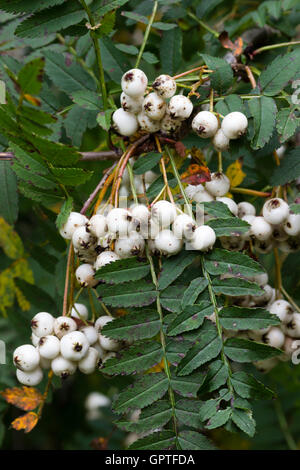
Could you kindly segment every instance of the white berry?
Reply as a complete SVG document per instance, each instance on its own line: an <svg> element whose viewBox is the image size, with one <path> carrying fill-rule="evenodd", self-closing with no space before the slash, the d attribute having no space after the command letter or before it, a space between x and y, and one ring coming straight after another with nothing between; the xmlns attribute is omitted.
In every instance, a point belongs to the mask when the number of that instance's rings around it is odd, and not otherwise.
<svg viewBox="0 0 300 470"><path fill-rule="evenodd" d="M192 238L194 230L196 229L196 225L193 219L193 218L186 214L181 214L176 217L174 222L173 225L173 231L176 237L180 239L184 238L188 240Z"/></svg>
<svg viewBox="0 0 300 470"><path fill-rule="evenodd" d="M51 363L51 368L54 374L55 375L62 378L66 378L70 375L74 374L77 368L76 364L73 362L67 359L61 355L60 355L53 359Z"/></svg>
<svg viewBox="0 0 300 470"><path fill-rule="evenodd" d="M120 342L116 341L116 340L109 338L101 334L99 336L99 343L102 348L107 351L118 351L120 348Z"/></svg>
<svg viewBox="0 0 300 470"><path fill-rule="evenodd" d="M182 244L183 244L182 240L178 239L171 230L166 229L159 232L154 241L155 246L156 250L161 253L167 255L174 255L178 253L182 248Z"/></svg>
<svg viewBox="0 0 300 470"><path fill-rule="evenodd" d="M133 114L136 114L140 112L142 108L142 104L144 99L142 95L134 97L132 97L123 92L122 93L120 97L120 101L121 105L124 110L124 111L129 112Z"/></svg>
<svg viewBox="0 0 300 470"><path fill-rule="evenodd" d="M147 77L143 71L139 69L135 68L127 71L122 77L121 82L121 86L124 93L131 97L137 97L144 94L148 85L148 81Z"/></svg>
<svg viewBox="0 0 300 470"><path fill-rule="evenodd" d="M174 95L170 100L168 107L168 111L170 115L172 118L185 119L189 118L193 110L193 105L189 98L188 98L183 95Z"/></svg>
<svg viewBox="0 0 300 470"><path fill-rule="evenodd" d="M35 386L39 384L42 381L43 377L43 373L41 368L40 367L36 367L35 369L29 372L25 372L21 370L17 369L16 374L18 381L22 384L28 386Z"/></svg>
<svg viewBox="0 0 300 470"><path fill-rule="evenodd" d="M78 367L81 372L85 374L90 374L94 372L96 368L97 364L99 360L99 355L98 351L94 348L90 347L85 357L81 359L78 363Z"/></svg>
<svg viewBox="0 0 300 470"><path fill-rule="evenodd" d="M55 319L54 324L54 332L56 336L60 339L65 335L74 331L77 329L77 325L75 321L71 318L66 316L60 316Z"/></svg>
<svg viewBox="0 0 300 470"><path fill-rule="evenodd" d="M105 236L105 235L107 231L107 223L105 215L97 214L93 216L92 216L87 225L88 230L89 230L92 235L98 238Z"/></svg>
<svg viewBox="0 0 300 470"><path fill-rule="evenodd" d="M113 113L112 118L113 126L116 131L121 135L126 136L130 136L134 134L138 129L138 123L135 115L126 111L125 112L123 108L119 108Z"/></svg>
<svg viewBox="0 0 300 470"><path fill-rule="evenodd" d="M52 315L47 312L40 312L34 316L31 322L31 327L32 331L36 336L41 337L43 336L52 334L53 330L54 319Z"/></svg>
<svg viewBox="0 0 300 470"><path fill-rule="evenodd" d="M132 219L132 217L128 210L121 208L113 208L107 216L107 223L109 232L115 235L122 236L127 236L129 229L129 223Z"/></svg>
<svg viewBox="0 0 300 470"><path fill-rule="evenodd" d="M226 175L223 173L217 172L211 174L211 180L205 183L206 190L212 195L215 196L223 196L229 191L230 187L230 181Z"/></svg>
<svg viewBox="0 0 300 470"><path fill-rule="evenodd" d="M143 109L149 118L156 121L160 121L163 117L166 111L166 104L165 102L157 93L153 92L146 96L143 102Z"/></svg>
<svg viewBox="0 0 300 470"><path fill-rule="evenodd" d="M80 328L80 330L86 337L90 345L92 345L98 341L98 335L97 331L93 326L89 325L88 326L84 326Z"/></svg>
<svg viewBox="0 0 300 470"><path fill-rule="evenodd" d="M75 303L71 311L71 316L75 318L80 319L86 320L88 317L89 313L87 308L84 304L76 303Z"/></svg>
<svg viewBox="0 0 300 470"><path fill-rule="evenodd" d="M75 273L78 283L83 287L92 287L96 285L98 281L94 279L94 276L95 272L93 268L90 264L86 263L84 263L77 268Z"/></svg>
<svg viewBox="0 0 300 470"><path fill-rule="evenodd" d="M239 112L232 112L227 115L224 118L221 125L221 128L225 135L230 139L237 139L243 135L244 135L246 131L248 126L248 122L247 118L243 113Z"/></svg>
<svg viewBox="0 0 300 470"><path fill-rule="evenodd" d="M55 336L51 335L50 335L40 338L39 342L38 349L40 356L46 359L52 360L53 359L59 354L60 350L60 343L59 339Z"/></svg>
<svg viewBox="0 0 300 470"><path fill-rule="evenodd" d="M256 210L254 206L252 204L245 201L238 203L238 217L241 218L242 218L248 215L255 216L256 214Z"/></svg>
<svg viewBox="0 0 300 470"><path fill-rule="evenodd" d="M60 230L60 233L63 238L67 239L71 239L74 232L78 227L85 225L88 221L87 217L77 212L71 212L66 223L64 225Z"/></svg>
<svg viewBox="0 0 300 470"><path fill-rule="evenodd" d="M94 326L97 332L100 333L103 327L104 326L108 323L114 320L113 319L113 318L107 315L102 315L104 316L99 317L96 321Z"/></svg>
<svg viewBox="0 0 300 470"><path fill-rule="evenodd" d="M104 251L98 256L95 262L94 267L97 270L104 266L120 259L120 258L115 252L109 251Z"/></svg>
<svg viewBox="0 0 300 470"><path fill-rule="evenodd" d="M212 142L215 149L220 152L227 151L229 147L229 142L230 142L228 138L220 128L214 135L213 138Z"/></svg>
<svg viewBox="0 0 300 470"><path fill-rule="evenodd" d="M251 234L260 241L265 241L269 239L272 233L272 226L266 221L264 217L259 216L254 218L253 222L251 224Z"/></svg>
<svg viewBox="0 0 300 470"><path fill-rule="evenodd" d="M115 251L117 255L121 258L129 258L129 257L141 255L144 250L145 244L144 238L137 232L132 231L127 238L120 238L116 240L115 245Z"/></svg>
<svg viewBox="0 0 300 470"><path fill-rule="evenodd" d="M32 345L26 345L28 344L17 347L13 354L13 361L15 366L19 369L23 371L28 372L33 371L39 365L40 357L38 350Z"/></svg>
<svg viewBox="0 0 300 470"><path fill-rule="evenodd" d="M61 354L66 359L73 361L78 361L82 359L86 354L89 347L88 341L86 337L82 332L78 331L74 331L62 337L60 346Z"/></svg>
<svg viewBox="0 0 300 470"><path fill-rule="evenodd" d="M283 199L279 198L274 198L269 200L264 204L263 209L263 216L267 222L271 224L278 225L284 222L288 218L289 214L289 206Z"/></svg>
<svg viewBox="0 0 300 470"><path fill-rule="evenodd" d="M91 247L95 240L91 236L91 234L87 231L87 227L85 226L81 226L74 231L72 238L72 242L75 249L79 249L83 248L87 250Z"/></svg>
<svg viewBox="0 0 300 470"><path fill-rule="evenodd" d="M193 237L191 241L191 245L194 250L206 251L212 248L216 240L216 235L213 229L206 225L205 225L198 227L194 232Z"/></svg>
<svg viewBox="0 0 300 470"><path fill-rule="evenodd" d="M288 302L284 300L277 300L272 304L270 305L268 309L270 313L274 314L279 318L281 322L286 323L290 321L291 320L291 316L293 312L293 309L289 302Z"/></svg>
<svg viewBox="0 0 300 470"><path fill-rule="evenodd" d="M216 133L218 129L219 125L217 117L209 111L201 111L197 113L192 122L192 128L200 137L205 138L213 137Z"/></svg>
<svg viewBox="0 0 300 470"><path fill-rule="evenodd" d="M300 233L300 214L289 213L287 220L285 222L283 227L285 232L289 235L292 236L298 236Z"/></svg>
<svg viewBox="0 0 300 470"><path fill-rule="evenodd" d="M137 116L138 123L143 131L147 132L148 133L154 133L160 130L160 122L158 121L153 120L146 114L144 110L142 110Z"/></svg>
<svg viewBox="0 0 300 470"><path fill-rule="evenodd" d="M233 215L237 216L238 212L238 207L234 200L230 198L226 197L217 197L216 200L225 204Z"/></svg>
<svg viewBox="0 0 300 470"><path fill-rule="evenodd" d="M174 79L168 75L164 74L158 76L153 83L152 86L155 90L161 97L165 99L170 98L175 94L176 90L176 83Z"/></svg>
<svg viewBox="0 0 300 470"><path fill-rule="evenodd" d="M163 200L156 202L152 207L151 211L151 215L154 222L162 228L165 228L171 225L174 221L177 214L176 209L176 207L171 203L167 201Z"/></svg>

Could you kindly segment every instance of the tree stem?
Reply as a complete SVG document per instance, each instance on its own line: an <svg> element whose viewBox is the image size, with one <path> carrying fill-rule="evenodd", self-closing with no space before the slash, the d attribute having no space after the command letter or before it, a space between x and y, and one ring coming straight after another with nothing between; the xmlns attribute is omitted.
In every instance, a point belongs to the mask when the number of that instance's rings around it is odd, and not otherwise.
<svg viewBox="0 0 300 470"><path fill-rule="evenodd" d="M194 13L188 11L187 14L193 19L200 25L205 29L212 34L217 38L219 37L219 33L210 27L196 16Z"/></svg>
<svg viewBox="0 0 300 470"><path fill-rule="evenodd" d="M139 51L135 66L135 68L138 68L144 51L148 38L150 33L151 27L154 21L158 5L158 1L154 1L154 4L151 16L148 23L144 36L142 44Z"/></svg>

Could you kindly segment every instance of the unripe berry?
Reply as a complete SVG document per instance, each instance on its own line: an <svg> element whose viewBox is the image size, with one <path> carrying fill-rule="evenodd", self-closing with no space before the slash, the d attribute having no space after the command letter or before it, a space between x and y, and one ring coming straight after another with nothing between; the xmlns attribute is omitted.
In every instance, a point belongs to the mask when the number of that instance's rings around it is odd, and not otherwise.
<svg viewBox="0 0 300 470"><path fill-rule="evenodd" d="M227 115L224 118L221 125L221 128L225 135L230 139L237 139L245 134L248 126L248 122L247 118L243 113L239 112L232 112Z"/></svg>
<svg viewBox="0 0 300 470"><path fill-rule="evenodd" d="M189 98L188 98L183 95L176 95L171 98L171 99L168 106L168 111L171 117L172 118L185 119L189 118L193 110L193 105Z"/></svg>
<svg viewBox="0 0 300 470"><path fill-rule="evenodd" d="M49 336L42 337L39 342L38 349L40 356L46 359L52 360L53 359L59 354L60 350L60 341L57 337L52 335L47 335Z"/></svg>
<svg viewBox="0 0 300 470"><path fill-rule="evenodd" d="M196 226L195 222L192 217L186 214L181 214L176 217L174 222L173 225L173 230L174 234L177 238L181 239L186 238L184 239L190 240L191 239L196 228Z"/></svg>
<svg viewBox="0 0 300 470"><path fill-rule="evenodd" d="M19 382L24 385L33 387L37 385L42 381L43 377L43 373L41 368L40 367L36 367L35 369L29 372L25 372L19 369L16 371L16 375Z"/></svg>
<svg viewBox="0 0 300 470"><path fill-rule="evenodd" d="M115 251L117 255L121 258L128 258L133 256L137 256L141 255L144 250L145 244L144 238L140 234L136 232L132 231L127 238L120 238L116 240L115 245Z"/></svg>
<svg viewBox="0 0 300 470"><path fill-rule="evenodd" d="M160 130L160 123L159 121L155 121L149 118L149 116L142 110L137 116L138 123L143 131L144 131L148 133L154 133Z"/></svg>
<svg viewBox="0 0 300 470"><path fill-rule="evenodd" d="M121 82L121 86L124 93L131 97L137 97L144 94L148 85L148 81L147 77L143 71L139 69L135 68L127 71L122 77Z"/></svg>
<svg viewBox="0 0 300 470"><path fill-rule="evenodd" d="M74 318L86 320L88 317L89 313L87 308L84 304L76 303L75 303L71 311L71 316Z"/></svg>
<svg viewBox="0 0 300 470"><path fill-rule="evenodd" d="M216 133L218 129L219 125L218 120L214 114L209 111L200 111L194 118L192 122L192 127L194 131L202 138L206 138L213 137Z"/></svg>
<svg viewBox="0 0 300 470"><path fill-rule="evenodd" d="M153 92L146 96L143 102L143 109L147 116L151 119L155 121L160 121L163 117L165 115L166 109L166 104L165 102L157 93Z"/></svg>
<svg viewBox="0 0 300 470"><path fill-rule="evenodd" d="M28 372L33 371L39 365L40 357L38 350L32 345L26 345L28 344L17 347L13 354L13 361L15 366L19 369L23 371Z"/></svg>
<svg viewBox="0 0 300 470"><path fill-rule="evenodd" d="M284 300L277 300L271 305L270 305L268 309L270 313L274 314L279 318L282 323L288 323L291 319L293 313L293 309L290 303Z"/></svg>
<svg viewBox="0 0 300 470"><path fill-rule="evenodd" d="M129 229L129 223L132 219L132 217L128 210L121 208L114 208L108 213L107 218L107 223L109 232L115 235L122 236L127 236Z"/></svg>
<svg viewBox="0 0 300 470"><path fill-rule="evenodd" d="M72 238L72 242L75 249L79 249L84 248L82 249L88 250L95 242L95 240L87 230L87 226L83 226L78 228L74 231Z"/></svg>
<svg viewBox="0 0 300 470"><path fill-rule="evenodd" d="M144 98L143 95L138 96L133 98L126 94L123 91L120 97L120 101L121 105L124 110L125 111L130 113L135 114L139 113L141 111Z"/></svg>
<svg viewBox="0 0 300 470"><path fill-rule="evenodd" d="M272 226L266 221L264 217L258 216L259 217L255 217L251 225L251 234L260 241L265 241L269 239L272 233Z"/></svg>
<svg viewBox="0 0 300 470"><path fill-rule="evenodd" d="M154 222L162 228L165 228L171 225L174 221L177 214L175 205L165 200L163 200L156 202L152 207L151 212L151 216Z"/></svg>
<svg viewBox="0 0 300 470"><path fill-rule="evenodd" d="M206 251L212 248L216 240L216 235L213 229L206 225L204 225L199 227L195 230L191 241L191 245L194 250Z"/></svg>
<svg viewBox="0 0 300 470"><path fill-rule="evenodd" d="M96 329L92 326L84 326L80 328L80 330L86 337L89 343L89 345L92 345L98 341L98 334Z"/></svg>
<svg viewBox="0 0 300 470"><path fill-rule="evenodd" d="M73 234L76 229L80 227L85 225L88 221L87 217L77 212L71 212L66 223L64 225L60 230L60 233L63 238L67 239L71 239Z"/></svg>
<svg viewBox="0 0 300 470"><path fill-rule="evenodd" d="M278 225L284 222L288 218L289 214L289 206L283 199L279 198L274 198L265 202L263 209L263 216L267 222L271 224Z"/></svg>
<svg viewBox="0 0 300 470"><path fill-rule="evenodd" d="M85 263L85 264L80 265L76 270L75 274L78 282L82 287L94 287L98 282L94 277L95 272L93 268L90 264Z"/></svg>
<svg viewBox="0 0 300 470"><path fill-rule="evenodd" d="M107 224L106 217L100 214L95 214L97 215L92 216L87 225L87 228L94 237L99 238L105 236L105 235L107 231Z"/></svg>
<svg viewBox="0 0 300 470"><path fill-rule="evenodd" d="M96 321L94 326L98 334L99 333L100 333L103 327L104 326L108 323L112 321L113 321L113 317L111 317L107 315L102 315L104 316L100 316Z"/></svg>
<svg viewBox="0 0 300 470"><path fill-rule="evenodd" d="M60 355L53 359L51 363L51 368L54 374L55 375L62 378L63 379L67 378L69 376L74 374L77 368L77 365L73 362L65 358L61 355Z"/></svg>
<svg viewBox="0 0 300 470"><path fill-rule="evenodd" d="M208 192L214 196L223 196L229 191L230 187L230 181L226 175L223 173L217 172L211 174L211 181L205 182L205 186Z"/></svg>
<svg viewBox="0 0 300 470"><path fill-rule="evenodd" d="M75 321L71 318L66 316L60 316L55 319L54 324L54 332L56 336L60 339L64 336L68 334L77 329L77 325Z"/></svg>
<svg viewBox="0 0 300 470"><path fill-rule="evenodd" d="M135 115L126 111L125 112L123 108L119 108L113 113L112 118L113 126L116 131L121 135L126 136L130 136L134 134L138 129L138 123Z"/></svg>
<svg viewBox="0 0 300 470"><path fill-rule="evenodd" d="M167 229L160 231L154 241L155 246L158 251L159 252L165 255L174 255L178 253L182 248L183 243L182 242L182 241L175 237L174 233L170 230Z"/></svg>
<svg viewBox="0 0 300 470"><path fill-rule="evenodd" d="M238 203L238 217L241 218L242 218L249 215L251 216L255 216L256 214L256 210L254 206L252 204L245 201Z"/></svg>
<svg viewBox="0 0 300 470"><path fill-rule="evenodd" d="M175 94L176 90L176 82L173 78L168 75L164 74L162 74L156 78L152 85L153 88L161 97L165 99L170 98Z"/></svg>
<svg viewBox="0 0 300 470"><path fill-rule="evenodd" d="M120 259L120 258L115 252L109 251L104 251L98 256L95 262L94 267L97 270L104 266Z"/></svg>
<svg viewBox="0 0 300 470"><path fill-rule="evenodd" d="M88 350L89 346L88 341L86 337L82 332L78 331L74 331L62 337L60 344L61 355L65 358L72 361L78 361L82 359L86 354Z"/></svg>
<svg viewBox="0 0 300 470"><path fill-rule="evenodd" d="M285 232L289 235L292 236L298 236L300 233L300 214L289 213L288 217L283 227Z"/></svg>
<svg viewBox="0 0 300 470"><path fill-rule="evenodd" d="M31 327L32 331L36 336L40 337L52 334L53 330L54 319L52 315L46 312L38 312L33 318L31 322Z"/></svg>
<svg viewBox="0 0 300 470"><path fill-rule="evenodd" d="M82 358L78 363L78 367L81 372L85 374L90 374L94 372L96 368L97 364L99 360L99 355L98 351L94 348L93 347L89 347L88 351L85 357Z"/></svg>
<svg viewBox="0 0 300 470"><path fill-rule="evenodd" d="M220 129L219 128L213 137L212 142L215 149L220 152L227 151L229 148L229 142L230 142L227 136L223 133L222 129Z"/></svg>
<svg viewBox="0 0 300 470"><path fill-rule="evenodd" d="M230 198L226 197L217 197L216 200L220 202L221 202L226 205L233 215L237 216L238 212L238 207L234 200Z"/></svg>

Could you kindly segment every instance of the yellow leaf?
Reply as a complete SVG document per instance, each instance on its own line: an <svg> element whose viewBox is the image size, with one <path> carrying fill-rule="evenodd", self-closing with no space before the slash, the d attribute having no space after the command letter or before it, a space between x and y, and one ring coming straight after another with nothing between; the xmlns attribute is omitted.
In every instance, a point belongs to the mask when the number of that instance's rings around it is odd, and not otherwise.
<svg viewBox="0 0 300 470"><path fill-rule="evenodd" d="M226 171L226 175L229 179L230 181L231 187L236 187L240 185L243 181L246 176L246 175L242 170L242 161L239 159L230 165L229 165Z"/></svg>
<svg viewBox="0 0 300 470"><path fill-rule="evenodd" d="M0 392L1 396L7 401L5 402L12 404L17 407L25 411L30 411L35 409L42 402L43 398L42 394L36 389L32 387L23 386L19 388L19 387L8 388Z"/></svg>
<svg viewBox="0 0 300 470"><path fill-rule="evenodd" d="M7 222L0 216L0 245L3 250L8 257L14 259L19 258L23 256L24 252L23 244L19 236Z"/></svg>
<svg viewBox="0 0 300 470"><path fill-rule="evenodd" d="M29 433L36 425L38 421L38 416L37 414L33 412L29 412L16 419L11 423L11 427L18 431L23 429L25 433Z"/></svg>
<svg viewBox="0 0 300 470"><path fill-rule="evenodd" d="M4 316L6 313L6 309L12 306L14 302L15 298L17 294L17 286L15 285L14 278L19 278L24 280L29 283L33 284L34 280L32 270L31 270L27 260L23 258L21 258L13 262L12 265L0 273L0 296L1 300L0 305L0 310Z"/></svg>
<svg viewBox="0 0 300 470"><path fill-rule="evenodd" d="M37 98L32 96L33 95L28 94L24 94L24 98L33 105L36 106L41 106L41 102L40 99Z"/></svg>
<svg viewBox="0 0 300 470"><path fill-rule="evenodd" d="M15 287L15 292L18 303L22 311L26 311L30 310L30 304L29 302L25 297L21 290L16 286Z"/></svg>

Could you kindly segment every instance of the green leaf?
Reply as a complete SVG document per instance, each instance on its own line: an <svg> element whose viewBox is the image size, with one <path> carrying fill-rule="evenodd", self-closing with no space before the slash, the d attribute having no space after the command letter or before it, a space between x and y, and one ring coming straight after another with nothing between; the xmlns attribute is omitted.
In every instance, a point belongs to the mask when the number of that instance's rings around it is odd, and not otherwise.
<svg viewBox="0 0 300 470"><path fill-rule="evenodd" d="M230 217L228 218L233 218L232 212L229 209L227 205L219 201L213 201L209 202L200 203L203 204L205 213L206 213L215 217L224 219L225 218Z"/></svg>
<svg viewBox="0 0 300 470"><path fill-rule="evenodd" d="M102 285L98 288L100 293L99 299L103 300L104 303L113 307L120 307L124 308L129 307L143 307L148 305L152 303L156 300L157 293L153 284L142 280L137 282L129 282L125 284L121 285L113 286L106 286Z"/></svg>
<svg viewBox="0 0 300 470"><path fill-rule="evenodd" d="M103 0L94 0L94 1L91 6L91 11L99 16L103 16L104 15L110 11L115 9L126 4L130 0L111 0L105 4L103 6Z"/></svg>
<svg viewBox="0 0 300 470"><path fill-rule="evenodd" d="M150 271L150 266L148 262L140 261L136 256L131 258L118 260L103 267L98 270L95 275L95 278L100 280L103 282L111 284L117 284L126 282L139 280L147 276Z"/></svg>
<svg viewBox="0 0 300 470"><path fill-rule="evenodd" d="M235 297L236 296L253 295L258 296L263 294L263 290L256 284L239 278L233 278L223 279L215 278L212 283L214 290L216 294L222 294L231 296Z"/></svg>
<svg viewBox="0 0 300 470"><path fill-rule="evenodd" d="M66 222L69 216L72 211L73 207L73 198L69 197L68 197L63 204L58 215L56 219L56 227L57 227L59 231Z"/></svg>
<svg viewBox="0 0 300 470"><path fill-rule="evenodd" d="M175 443L176 437L172 431L163 431L161 432L156 432L148 436L138 440L131 444L128 450L168 450L175 447Z"/></svg>
<svg viewBox="0 0 300 470"><path fill-rule="evenodd" d="M135 312L133 312L121 317L115 319L104 326L102 330L102 333L110 338L118 340L123 340L136 341L148 338L151 338L159 332L160 328L160 322L158 314L156 311L146 310Z"/></svg>
<svg viewBox="0 0 300 470"><path fill-rule="evenodd" d="M81 89L83 90L79 90L72 92L71 96L74 102L80 106L82 108L89 110L97 110L99 111L102 105L101 98L98 93L89 90L85 90Z"/></svg>
<svg viewBox="0 0 300 470"><path fill-rule="evenodd" d="M140 156L136 161L133 166L133 170L135 174L137 174L141 175L155 167L161 159L162 155L161 153L154 152L150 152L145 155Z"/></svg>
<svg viewBox="0 0 300 470"><path fill-rule="evenodd" d="M268 311L262 308L248 308L233 306L228 307L223 307L219 313L220 321L223 327L227 329L238 330L244 330L251 329L256 330L261 328L265 328L269 326L281 324L279 318L275 315L270 314Z"/></svg>
<svg viewBox="0 0 300 470"><path fill-rule="evenodd" d="M214 312L213 306L208 302L204 301L198 304L187 306L170 324L168 327L167 334L170 336L174 336L187 331L193 330L200 327L204 323L205 316L209 316Z"/></svg>
<svg viewBox="0 0 300 470"><path fill-rule="evenodd" d="M20 86L23 93L28 94L37 95L40 91L42 86L42 82L44 66L45 62L43 58L37 58L27 63L20 71L18 75L18 82Z"/></svg>
<svg viewBox="0 0 300 470"><path fill-rule="evenodd" d="M296 179L300 176L300 147L297 147L285 154L284 158L280 166L275 169L273 175L271 176L270 183L272 185L282 185L290 182Z"/></svg>
<svg viewBox="0 0 300 470"><path fill-rule="evenodd" d="M55 182L50 179L47 178L34 173L29 169L18 164L17 160L13 162L12 168L15 173L19 179L23 180L27 183L36 187L44 189L53 189L57 186Z"/></svg>
<svg viewBox="0 0 300 470"><path fill-rule="evenodd" d="M0 9L8 12L17 13L31 13L57 5L65 2L65 0L49 0L45 3L38 0L10 0L8 3L7 0L0 0Z"/></svg>
<svg viewBox="0 0 300 470"><path fill-rule="evenodd" d="M294 110L289 108L282 108L277 115L277 119L276 128L279 134L280 138L280 142L283 143L296 133L296 129L300 126L300 119L296 117Z"/></svg>
<svg viewBox="0 0 300 470"><path fill-rule="evenodd" d="M253 420L252 412L249 410L245 410L237 409L235 408L232 413L231 419L241 430L251 437L253 437L255 433L255 428L256 424L254 418Z"/></svg>
<svg viewBox="0 0 300 470"><path fill-rule="evenodd" d="M43 53L46 58L45 70L50 79L64 92L71 96L75 92L79 90L90 90L95 91L96 87L95 82L85 69L69 56L64 56L63 54L48 50Z"/></svg>
<svg viewBox="0 0 300 470"><path fill-rule="evenodd" d="M61 197L53 195L53 193L48 193L38 189L27 183L23 182L19 182L18 187L19 191L26 197L45 206L45 207L49 207L54 206L54 205L63 203L64 199Z"/></svg>
<svg viewBox="0 0 300 470"><path fill-rule="evenodd" d="M18 200L17 181L15 173L12 169L9 161L0 161L0 185L1 189L0 196L0 215L11 225L15 224L18 214Z"/></svg>
<svg viewBox="0 0 300 470"><path fill-rule="evenodd" d="M178 441L182 450L216 450L215 446L203 435L199 433L193 431L189 431L185 430L186 431L180 431L178 439Z"/></svg>
<svg viewBox="0 0 300 470"><path fill-rule="evenodd" d="M182 285L178 285L174 286L170 286L162 292L160 298L161 304L166 310L177 313L182 311L182 305L181 307L182 298L186 289L186 286Z"/></svg>
<svg viewBox="0 0 300 470"><path fill-rule="evenodd" d="M183 250L177 255L171 257L164 261L162 266L161 273L159 280L159 289L162 290L166 289L173 281L179 277L182 273L195 259L200 254L197 252L187 252Z"/></svg>
<svg viewBox="0 0 300 470"><path fill-rule="evenodd" d="M221 409L217 411L215 415L211 417L211 418L206 426L207 429L214 429L219 427L224 426L231 417L233 409L229 407L223 410Z"/></svg>
<svg viewBox="0 0 300 470"><path fill-rule="evenodd" d="M191 347L185 356L180 362L177 369L177 375L181 376L190 374L194 370L217 356L221 352L222 342L217 333L216 326L206 319L202 328L201 327L201 332L194 346Z"/></svg>
<svg viewBox="0 0 300 470"><path fill-rule="evenodd" d="M236 217L229 218L223 218L211 219L205 224L208 225L215 231L217 237L224 236L238 236L245 233L249 230L249 225L247 222L240 219Z"/></svg>
<svg viewBox="0 0 300 470"><path fill-rule="evenodd" d="M264 272L264 270L262 266L247 255L238 252L234 252L216 248L212 252L208 254L204 257L205 267L208 272L213 275L219 275L229 273L233 275L248 276L256 275L256 274Z"/></svg>
<svg viewBox="0 0 300 470"><path fill-rule="evenodd" d="M17 27L15 34L20 37L30 37L32 38L42 36L59 31L62 29L66 28L79 22L85 17L85 12L79 2L65 2L64 4L50 8L48 8L44 11L38 12L26 19Z"/></svg>
<svg viewBox="0 0 300 470"><path fill-rule="evenodd" d="M232 84L233 82L233 72L231 66L224 59L215 57L205 54L201 54L202 57L205 63L210 69L214 70L214 73L210 74L210 78L212 87L214 89L221 94L225 93Z"/></svg>
<svg viewBox="0 0 300 470"><path fill-rule="evenodd" d="M281 351L270 346L252 341L240 338L228 338L225 343L225 353L231 360L242 363L246 362L250 362L257 361L277 356L279 355Z"/></svg>
<svg viewBox="0 0 300 470"><path fill-rule="evenodd" d="M53 311L57 308L56 303L52 297L43 289L33 284L31 284L22 279L14 279L14 281L19 289L20 289L25 296L28 301L36 308L40 308L44 311L49 312Z"/></svg>
<svg viewBox="0 0 300 470"><path fill-rule="evenodd" d="M177 28L173 29L164 32L160 44L160 53L161 67L166 74L173 76L179 68L182 60L182 34L181 30L178 26Z"/></svg>
<svg viewBox="0 0 300 470"><path fill-rule="evenodd" d="M205 373L197 372L187 376L180 377L173 375L171 377L171 386L175 393L181 396L189 398L196 398L198 391L205 379Z"/></svg>
<svg viewBox="0 0 300 470"><path fill-rule="evenodd" d="M260 76L258 85L264 95L271 96L277 95L280 91L284 89L290 80L292 80L296 73L300 71L299 60L300 56L299 51L297 49L289 54L277 56L269 66L262 72Z"/></svg>
<svg viewBox="0 0 300 470"><path fill-rule="evenodd" d="M227 368L222 361L218 360L214 360L210 365L207 374L203 383L200 388L199 393L203 394L215 391L220 387L225 384L228 377L228 372Z"/></svg>
<svg viewBox="0 0 300 470"><path fill-rule="evenodd" d="M95 34L98 38L109 35L113 30L115 25L116 17L116 12L114 11L110 11L102 18L101 19L101 26L95 30Z"/></svg>
<svg viewBox="0 0 300 470"><path fill-rule="evenodd" d="M83 184L91 178L94 172L80 168L57 168L57 167L52 169L52 173L59 182L65 185L73 186L77 186Z"/></svg>
<svg viewBox="0 0 300 470"><path fill-rule="evenodd" d="M123 54L116 48L114 44L110 38L103 38L99 40L100 42L102 60L104 69L111 79L115 82L119 84L123 74L131 68L132 68L130 63L124 54Z"/></svg>
<svg viewBox="0 0 300 470"><path fill-rule="evenodd" d="M197 400L182 399L178 401L177 400L175 410L176 418L183 424L187 424L191 427L197 429L201 429L201 422L199 414L201 405L201 402Z"/></svg>
<svg viewBox="0 0 300 470"><path fill-rule="evenodd" d="M164 426L168 423L172 416L172 410L168 401L164 400L161 400L155 403L154 403L148 407L143 409L141 413L137 422L118 420L116 423L118 427L127 431L136 432L138 433L142 432L151 431Z"/></svg>
<svg viewBox="0 0 300 470"><path fill-rule="evenodd" d="M269 141L273 133L274 128L276 119L277 109L275 101L271 98L266 96L262 96L259 98L254 98L249 101L249 108L252 116L254 120L254 136L252 140L252 148L257 149L264 147Z"/></svg>
<svg viewBox="0 0 300 470"><path fill-rule="evenodd" d="M164 373L155 373L151 374L147 374L141 377L119 394L119 395L114 401L113 408L116 413L128 412L129 409L142 409L160 399L165 395L168 389L168 379Z"/></svg>
<svg viewBox="0 0 300 470"><path fill-rule="evenodd" d="M300 204L296 203L298 204L295 203L293 204L291 204L290 207L290 212L293 212L295 214L300 214Z"/></svg>
<svg viewBox="0 0 300 470"><path fill-rule="evenodd" d="M68 113L64 120L64 126L66 130L66 133L72 142L74 146L79 147L81 146L83 136L87 129L87 128L91 128L96 127L96 118L97 112L81 108L80 106L74 105Z"/></svg>
<svg viewBox="0 0 300 470"><path fill-rule="evenodd" d="M189 305L193 305L196 301L198 297L206 288L208 284L208 282L206 279L202 277L198 277L198 278L193 279L184 293L181 304L183 309Z"/></svg>
<svg viewBox="0 0 300 470"><path fill-rule="evenodd" d="M274 397L274 392L268 388L261 382L251 375L243 371L234 372L231 378L232 384L237 394L243 398L260 399L258 400L265 399L269 399Z"/></svg>
<svg viewBox="0 0 300 470"><path fill-rule="evenodd" d="M161 361L163 354L161 346L159 343L152 341L144 342L138 343L117 353L117 356L106 361L102 371L109 375L114 375L119 374L126 375L134 373L134 374L148 369L156 365Z"/></svg>
<svg viewBox="0 0 300 470"><path fill-rule="evenodd" d="M79 161L80 155L73 147L69 147L60 143L53 142L42 138L37 136L31 135L29 133L25 133L24 138L30 142L34 148L36 150L40 153L43 158L40 157L40 161L46 160L52 165L56 165L65 166L74 165ZM26 146L25 141L22 145ZM19 145L21 146L21 142Z"/></svg>
<svg viewBox="0 0 300 470"><path fill-rule="evenodd" d="M216 111L221 114L225 116L230 113L233 112L237 111L245 113L244 112L244 107L242 99L237 95L233 94L232 94L219 101L216 105Z"/></svg>
<svg viewBox="0 0 300 470"><path fill-rule="evenodd" d="M97 122L100 126L100 127L106 131L107 131L110 129L111 125L111 117L113 113L113 109L108 109L104 111L100 111L97 115Z"/></svg>

